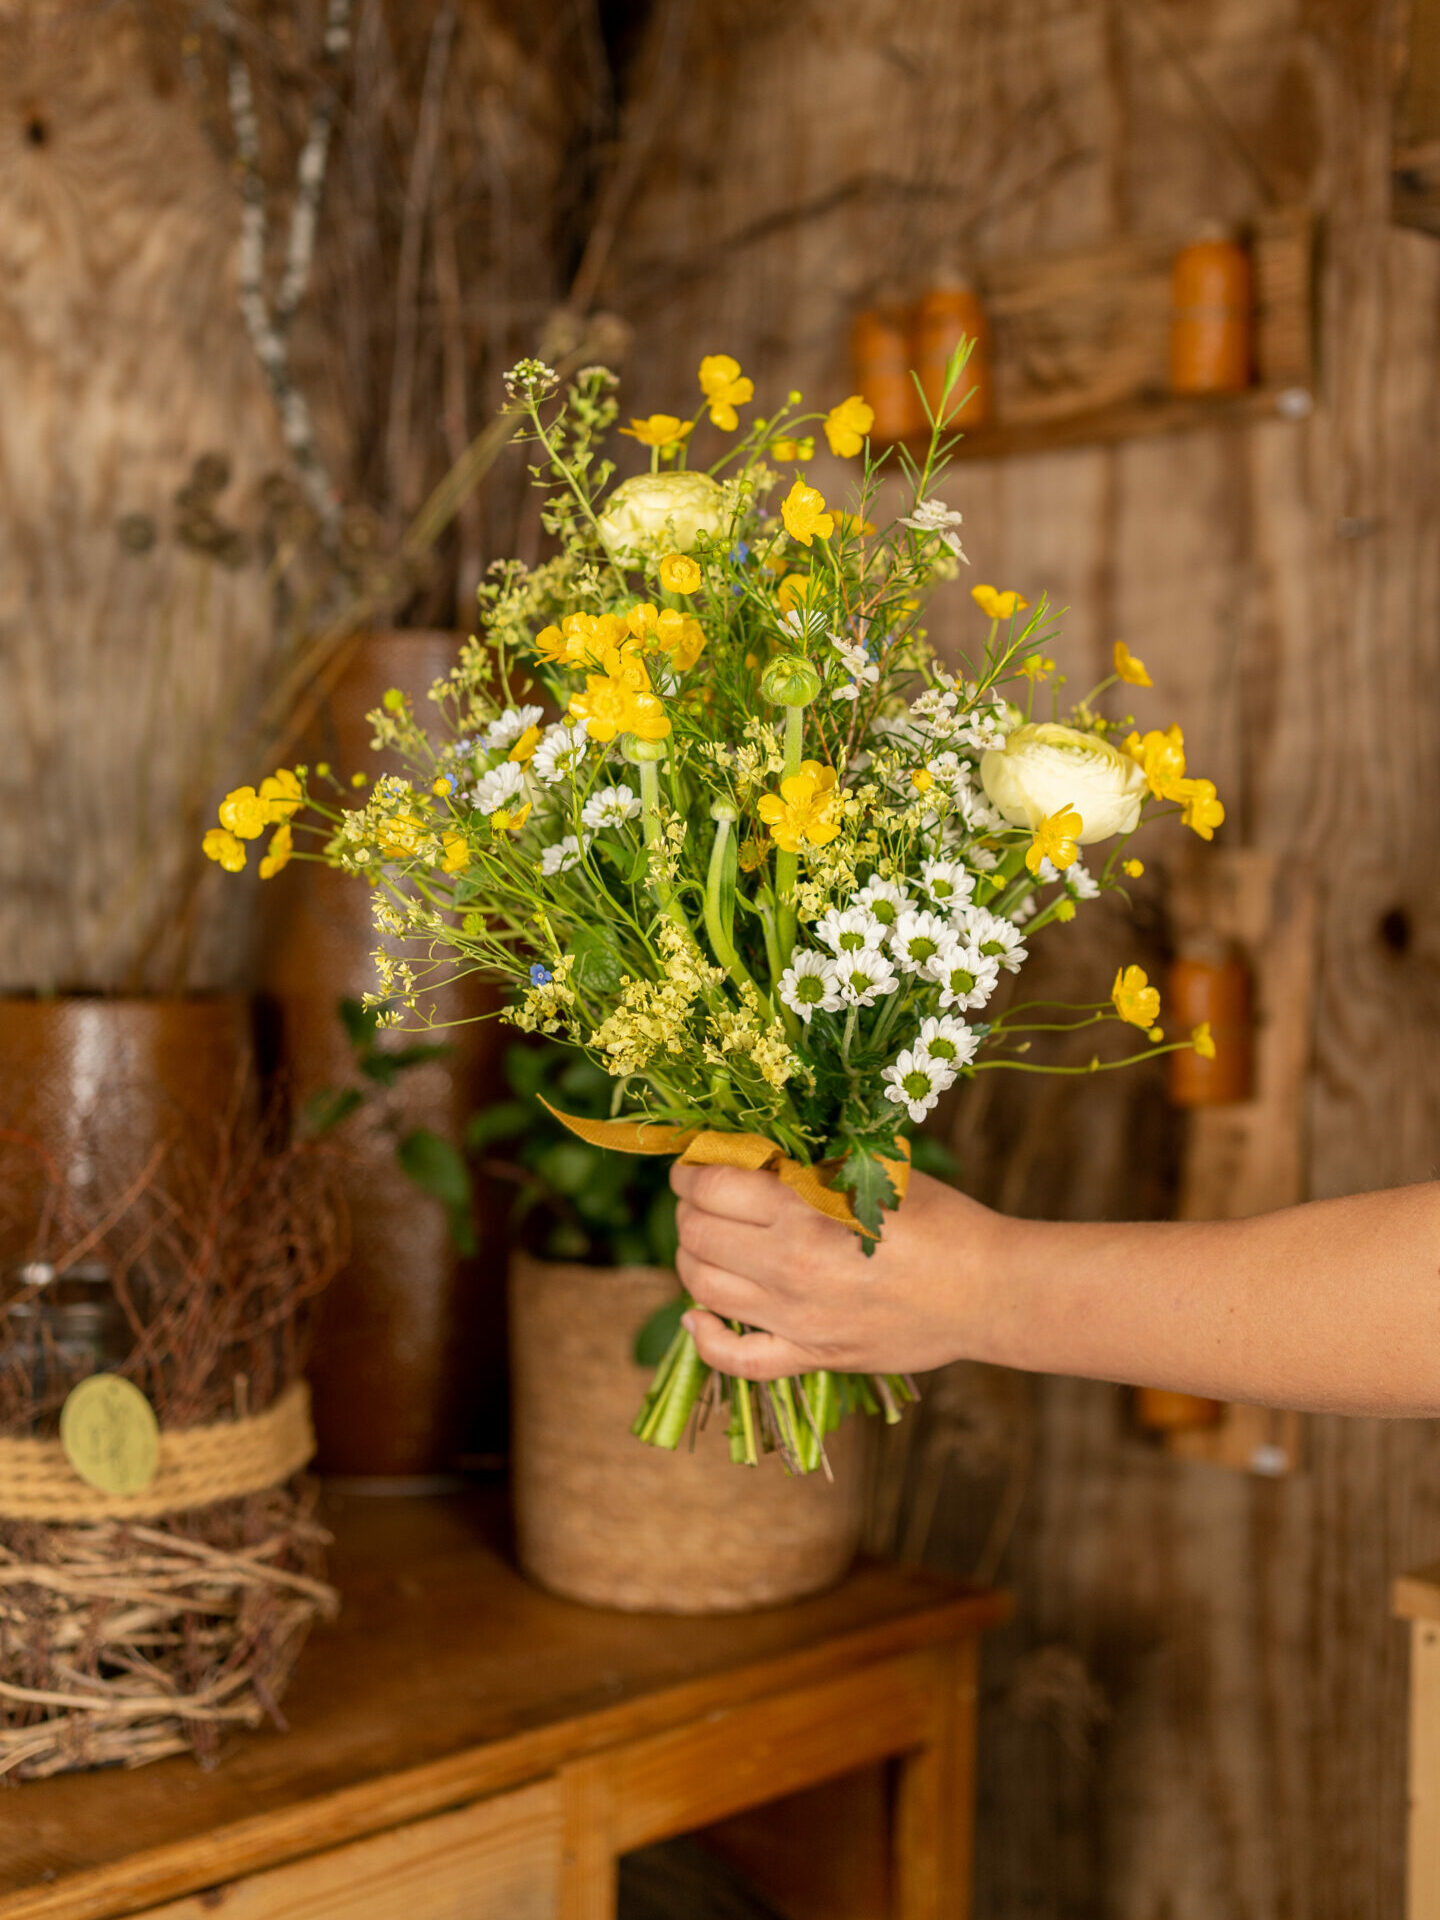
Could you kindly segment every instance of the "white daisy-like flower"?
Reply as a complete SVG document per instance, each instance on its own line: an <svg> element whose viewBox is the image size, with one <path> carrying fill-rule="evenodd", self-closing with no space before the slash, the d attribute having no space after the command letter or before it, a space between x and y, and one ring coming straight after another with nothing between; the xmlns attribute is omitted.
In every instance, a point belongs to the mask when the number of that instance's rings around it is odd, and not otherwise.
<svg viewBox="0 0 1440 1920"><path fill-rule="evenodd" d="M484 747L490 751L510 747L518 738L543 717L543 710L540 706L527 705L507 710L490 723L484 734Z"/></svg>
<svg viewBox="0 0 1440 1920"><path fill-rule="evenodd" d="M975 882L973 877L961 862L933 860L923 861L921 883L924 890L938 910L950 913L969 903L973 895Z"/></svg>
<svg viewBox="0 0 1440 1920"><path fill-rule="evenodd" d="M963 522L963 516L959 511L950 509L939 499L933 497L927 500L917 501L912 515L901 518L900 523L918 532L939 538L955 556L968 564L957 530Z"/></svg>
<svg viewBox="0 0 1440 1920"><path fill-rule="evenodd" d="M1068 891L1072 897L1078 900L1087 900L1099 897L1101 887L1081 861L1077 860L1064 873L1063 877Z"/></svg>
<svg viewBox="0 0 1440 1920"><path fill-rule="evenodd" d="M879 665L871 658L866 646L848 643L841 635L832 632L830 636L831 646L846 668L849 679L832 690L832 698L852 701L857 699L862 685L875 685L879 678Z"/></svg>
<svg viewBox="0 0 1440 1920"><path fill-rule="evenodd" d="M993 871L999 865L999 854L991 848L973 847L967 850L967 859L969 866L978 872L985 873Z"/></svg>
<svg viewBox="0 0 1440 1920"><path fill-rule="evenodd" d="M883 945L888 929L879 918L866 908L853 906L845 909L832 907L813 928L814 935L838 955L876 949Z"/></svg>
<svg viewBox="0 0 1440 1920"><path fill-rule="evenodd" d="M1057 869L1047 856L1043 856L1035 871L1035 878L1038 884L1049 884L1058 881L1061 877L1061 871Z"/></svg>
<svg viewBox="0 0 1440 1920"><path fill-rule="evenodd" d="M834 962L830 957L811 950L796 950L792 955L792 964L781 976L778 986L780 997L808 1025L815 1010L835 1011L841 1003Z"/></svg>
<svg viewBox="0 0 1440 1920"><path fill-rule="evenodd" d="M922 1023L914 1051L956 1073L973 1059L979 1044L979 1038L968 1025L953 1016L927 1017Z"/></svg>
<svg viewBox="0 0 1440 1920"><path fill-rule="evenodd" d="M905 888L893 882L876 877L872 879L852 896L851 906L865 909L887 929L893 928L899 916L911 903L911 896Z"/></svg>
<svg viewBox="0 0 1440 1920"><path fill-rule="evenodd" d="M894 965L887 955L873 948L842 953L833 964L842 1003L848 1007L870 1007L880 997L896 991L900 983Z"/></svg>
<svg viewBox="0 0 1440 1920"><path fill-rule="evenodd" d="M937 1103L939 1094L952 1084L955 1076L939 1062L932 1060L913 1050L901 1051L893 1063L882 1070L881 1079L886 1082L885 1097L895 1103L904 1105L911 1120L918 1124Z"/></svg>
<svg viewBox="0 0 1440 1920"><path fill-rule="evenodd" d="M587 751L588 735L584 726L572 727L558 721L546 729L531 761L531 768L543 785L548 786L577 770Z"/></svg>
<svg viewBox="0 0 1440 1920"><path fill-rule="evenodd" d="M791 637L803 644L811 634L818 636L825 626L825 616L822 611L797 608L792 608L782 616L780 624Z"/></svg>
<svg viewBox="0 0 1440 1920"><path fill-rule="evenodd" d="M901 970L916 975L923 974L929 962L939 954L954 937L950 926L937 915L929 911L906 908L898 917L889 937L890 950Z"/></svg>
<svg viewBox="0 0 1440 1920"><path fill-rule="evenodd" d="M1040 905L1037 898L1033 893L1020 900L1011 910L1010 918L1017 927L1026 923L1035 916Z"/></svg>
<svg viewBox="0 0 1440 1920"><path fill-rule="evenodd" d="M567 835L562 840L543 849L540 867L542 875L550 878L579 864L584 851L581 841L576 835Z"/></svg>
<svg viewBox="0 0 1440 1920"><path fill-rule="evenodd" d="M517 763L506 761L481 777L470 797L473 805L484 814L490 815L519 797L524 787L524 769Z"/></svg>
<svg viewBox="0 0 1440 1920"><path fill-rule="evenodd" d="M982 954L977 945L954 939L927 967L927 977L940 986L940 1008L981 1009L992 996L998 983L999 961L994 956Z"/></svg>
<svg viewBox="0 0 1440 1920"><path fill-rule="evenodd" d="M1010 919L995 914L986 908L973 906L961 910L957 917L957 928L964 940L974 944L983 956L992 957L1009 972L1017 972L1029 955L1019 932Z"/></svg>
<svg viewBox="0 0 1440 1920"><path fill-rule="evenodd" d="M593 831L622 825L641 813L641 802L629 787L612 785L597 790L586 803L581 812L582 824Z"/></svg>

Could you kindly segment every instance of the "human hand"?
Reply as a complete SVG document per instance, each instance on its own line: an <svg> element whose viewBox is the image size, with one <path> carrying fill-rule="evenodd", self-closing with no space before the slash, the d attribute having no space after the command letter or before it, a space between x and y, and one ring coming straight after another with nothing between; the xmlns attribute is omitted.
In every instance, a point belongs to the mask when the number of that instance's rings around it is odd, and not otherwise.
<svg viewBox="0 0 1440 1920"><path fill-rule="evenodd" d="M670 1180L679 1199L677 1272L697 1305L684 1316L702 1360L725 1373L757 1381L822 1369L844 1372L904 1373L934 1369L964 1354L979 1281L998 1216L947 1186L916 1172L901 1209L885 1216L884 1234L873 1256L866 1258L855 1233L811 1208L770 1173L675 1165ZM738 1320L755 1332L737 1335L725 1321Z"/></svg>

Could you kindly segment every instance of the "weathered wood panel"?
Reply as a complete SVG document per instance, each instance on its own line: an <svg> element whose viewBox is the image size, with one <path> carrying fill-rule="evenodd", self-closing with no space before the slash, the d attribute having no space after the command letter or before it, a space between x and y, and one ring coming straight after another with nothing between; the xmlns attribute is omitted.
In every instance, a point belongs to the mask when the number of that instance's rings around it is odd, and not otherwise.
<svg viewBox="0 0 1440 1920"><path fill-rule="evenodd" d="M1313 862L1319 886L1320 967L1306 1102L1306 1186L1316 1196L1434 1176L1440 1127L1440 875L1431 823L1440 804L1436 380L1440 252L1388 224L1390 99L1399 8L1347 0L1223 0L1204 9L1080 0L767 8L738 2L691 30L680 114L634 219L611 296L638 320L636 412L683 401L700 352L734 351L766 390L798 384L826 405L850 390L844 343L849 314L884 281L920 277L940 256L981 259L1180 231L1208 216L1243 220L1278 200L1310 204L1325 222L1320 407L1309 423L1243 427L957 470L945 495L962 509L978 578L1048 591L1068 607L1066 665L1082 686L1121 637L1147 660L1162 692L1142 712L1183 717L1195 764L1215 773L1231 809L1228 839ZM1306 1472L1277 1485L1162 1456L1126 1431L1122 1395L1095 1383L1052 1380L1017 1398L1010 1472L968 1477L945 1394L912 1463L912 1488L930 1500L947 1444L931 1552L961 1566L981 1557L1006 1485L1028 1489L1001 1573L1020 1588L1019 1626L991 1660L982 1744L981 1914L1335 1920L1400 1911L1404 1846L1405 1642L1385 1606L1389 1577L1440 1552L1440 1439L1431 1425L1313 1420ZM1121 1086L977 1091L956 1124L973 1190L1011 1208L1062 1217L1155 1214L1173 1200L1175 1122L1149 1071ZM1089 1759L1057 1737L1065 1712L1019 1714L1028 1654L1055 1642L1078 1651L1111 1705ZM1136 927L1102 909L1037 974L1080 968L1103 985L1117 961L1163 951L1163 898L1149 896ZM950 638L965 630L963 590L934 624Z"/></svg>

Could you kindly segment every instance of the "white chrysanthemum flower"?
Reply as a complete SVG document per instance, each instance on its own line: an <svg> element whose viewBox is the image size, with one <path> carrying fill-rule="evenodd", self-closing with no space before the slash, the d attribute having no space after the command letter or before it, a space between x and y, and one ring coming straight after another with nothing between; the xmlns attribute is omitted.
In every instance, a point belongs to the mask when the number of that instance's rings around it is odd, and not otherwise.
<svg viewBox="0 0 1440 1920"><path fill-rule="evenodd" d="M531 768L543 785L548 786L577 770L587 751L588 734L584 725L572 727L558 721L546 729L531 761Z"/></svg>
<svg viewBox="0 0 1440 1920"><path fill-rule="evenodd" d="M879 666L871 657L866 645L848 643L841 635L831 632L830 643L846 669L850 678L832 690L832 698L852 701L857 699L862 685L875 685L879 678Z"/></svg>
<svg viewBox="0 0 1440 1920"><path fill-rule="evenodd" d="M893 928L899 916L911 903L911 896L905 888L893 882L876 877L872 879L852 896L851 906L865 909L887 929Z"/></svg>
<svg viewBox="0 0 1440 1920"><path fill-rule="evenodd" d="M921 885L939 911L951 913L970 902L974 891L974 878L961 862L933 860L923 861Z"/></svg>
<svg viewBox="0 0 1440 1920"><path fill-rule="evenodd" d="M1010 919L997 915L985 908L972 906L961 910L956 917L956 925L964 940L974 944L982 955L995 958L1007 971L1014 973L1028 957L1021 935Z"/></svg>
<svg viewBox="0 0 1440 1920"><path fill-rule="evenodd" d="M597 790L586 803L581 812L582 823L593 831L622 825L641 813L641 802L629 787L612 785Z"/></svg>
<svg viewBox="0 0 1440 1920"><path fill-rule="evenodd" d="M954 937L950 926L936 914L924 910L906 909L900 913L889 937L890 950L901 970L913 974L923 974L930 961L936 957Z"/></svg>
<svg viewBox="0 0 1440 1920"><path fill-rule="evenodd" d="M841 1000L846 1007L870 1007L880 997L896 991L900 983L893 964L887 955L873 948L843 953L833 963Z"/></svg>
<svg viewBox="0 0 1440 1920"><path fill-rule="evenodd" d="M940 1004L941 1008L981 1009L992 996L998 983L999 961L993 956L982 954L976 945L955 940L930 963L926 974L940 986Z"/></svg>
<svg viewBox="0 0 1440 1920"><path fill-rule="evenodd" d="M1037 897L1032 893L1015 904L1011 911L1011 921L1018 926L1023 925L1035 916L1040 906Z"/></svg>
<svg viewBox="0 0 1440 1920"><path fill-rule="evenodd" d="M574 835L567 835L562 840L543 849L540 868L542 875L552 877L579 864L584 851L580 839Z"/></svg>
<svg viewBox="0 0 1440 1920"><path fill-rule="evenodd" d="M539 706L527 705L521 707L508 709L487 726L484 736L484 747L490 751L511 747L518 738L543 717L543 709Z"/></svg>
<svg viewBox="0 0 1440 1920"><path fill-rule="evenodd" d="M778 987L781 999L808 1024L815 1010L835 1011L841 1003L834 961L827 956L811 950L796 950L792 955L792 964L781 976Z"/></svg>
<svg viewBox="0 0 1440 1920"><path fill-rule="evenodd" d="M891 1101L905 1106L911 1121L919 1123L937 1103L938 1095L952 1083L955 1076L936 1061L931 1060L912 1050L903 1050L893 1063L882 1070L881 1079L886 1082L885 1097Z"/></svg>
<svg viewBox="0 0 1440 1920"><path fill-rule="evenodd" d="M956 530L963 522L963 516L959 511L950 509L939 499L933 497L916 503L913 513L900 519L900 524L926 535L931 535L941 540L957 558L969 564Z"/></svg>
<svg viewBox="0 0 1440 1920"><path fill-rule="evenodd" d="M924 1057L955 1073L973 1059L979 1044L979 1038L968 1025L953 1016L944 1015L924 1019L914 1050Z"/></svg>
<svg viewBox="0 0 1440 1920"><path fill-rule="evenodd" d="M470 797L474 806L484 814L490 815L519 797L524 788L524 769L517 763L506 761L481 777Z"/></svg>
<svg viewBox="0 0 1440 1920"><path fill-rule="evenodd" d="M993 871L999 864L999 854L991 848L973 847L967 851L968 864L978 872L987 873Z"/></svg>
<svg viewBox="0 0 1440 1920"><path fill-rule="evenodd" d="M886 938L887 928L876 915L865 908L853 906L845 909L832 907L813 928L814 935L838 955L880 948Z"/></svg>
<svg viewBox="0 0 1440 1920"><path fill-rule="evenodd" d="M1064 873L1063 877L1068 891L1072 897L1078 900L1087 900L1099 897L1101 887L1081 861L1077 860Z"/></svg>

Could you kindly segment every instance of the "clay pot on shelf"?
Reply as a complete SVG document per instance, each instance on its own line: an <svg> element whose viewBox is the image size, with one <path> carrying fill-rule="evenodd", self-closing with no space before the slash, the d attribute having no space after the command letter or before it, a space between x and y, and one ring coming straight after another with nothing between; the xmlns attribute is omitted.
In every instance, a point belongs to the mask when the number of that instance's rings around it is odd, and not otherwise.
<svg viewBox="0 0 1440 1920"><path fill-rule="evenodd" d="M679 1290L674 1272L652 1267L602 1268L539 1261L519 1252L512 1257L510 1287L513 1422L512 1475L518 1555L526 1574L551 1591L586 1603L625 1610L699 1614L741 1611L791 1600L837 1583L852 1562L860 1536L867 1421L853 1416L826 1439L835 1482L820 1472L791 1479L773 1454L752 1470L731 1464L721 1418L712 1418L691 1453L686 1442L674 1454L646 1447L629 1430L652 1373L631 1356L636 1330Z"/></svg>
<svg viewBox="0 0 1440 1920"><path fill-rule="evenodd" d="M1222 394L1244 391L1252 384L1254 367L1252 272L1248 250L1221 226L1207 226L1193 243L1180 250L1172 263L1172 303L1170 349L1170 385L1175 394Z"/></svg>
<svg viewBox="0 0 1440 1920"><path fill-rule="evenodd" d="M423 1127L458 1143L468 1114L494 1096L494 1061L503 1042L496 1021L448 1027L432 1037L452 1049L447 1058L412 1068L336 1137L346 1150L342 1182L350 1220L351 1256L324 1296L310 1369L321 1472L377 1482L396 1493L432 1489L468 1459L502 1454L505 1442L504 1252L481 1218L479 1254L461 1258L440 1203L417 1190L396 1161L396 1136ZM263 979L277 1023L279 1062L297 1106L320 1089L358 1084L355 1058L337 1007L375 988L371 895L354 876L296 861L267 885ZM342 784L352 772L401 772L397 758L371 751L367 716L393 686L407 692L423 717L430 685L454 665L460 640L447 632L383 631L363 634L306 731L300 759L330 762ZM436 996L443 1020L471 1020L497 1004L488 990L468 983Z"/></svg>
<svg viewBox="0 0 1440 1920"><path fill-rule="evenodd" d="M925 421L911 374L912 348L909 311L896 297L882 296L875 305L858 313L851 326L851 354L856 389L875 412L870 436L878 447L902 441L923 430Z"/></svg>
<svg viewBox="0 0 1440 1920"><path fill-rule="evenodd" d="M964 337L974 342L970 357L951 398L950 426L974 429L989 421L993 402L989 329L985 311L970 282L957 273L941 273L916 304L912 324L912 344L915 369L930 409L938 414L944 399L946 364Z"/></svg>

